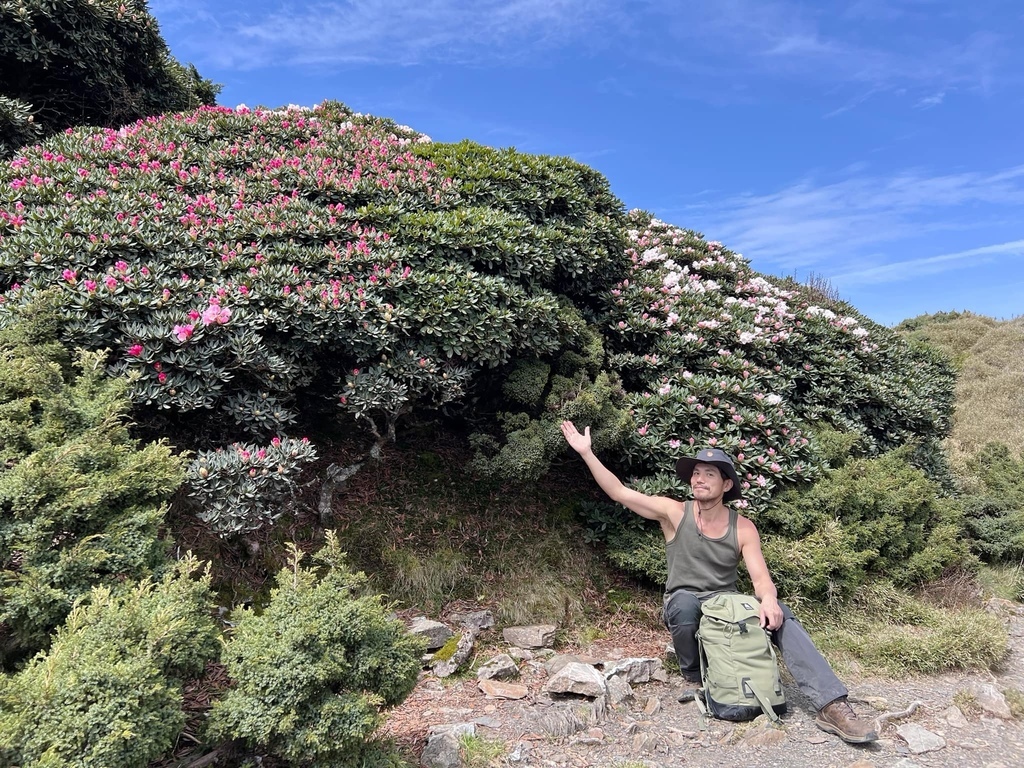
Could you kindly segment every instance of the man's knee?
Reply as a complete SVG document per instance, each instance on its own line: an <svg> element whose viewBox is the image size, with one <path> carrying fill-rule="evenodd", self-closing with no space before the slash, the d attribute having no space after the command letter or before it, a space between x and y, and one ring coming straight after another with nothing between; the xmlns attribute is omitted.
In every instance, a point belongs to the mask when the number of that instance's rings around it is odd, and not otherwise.
<svg viewBox="0 0 1024 768"><path fill-rule="evenodd" d="M701 615L701 604L699 599L691 593L681 590L674 591L666 602L663 611L663 618L666 625L670 630L679 627L692 625L696 627Z"/></svg>

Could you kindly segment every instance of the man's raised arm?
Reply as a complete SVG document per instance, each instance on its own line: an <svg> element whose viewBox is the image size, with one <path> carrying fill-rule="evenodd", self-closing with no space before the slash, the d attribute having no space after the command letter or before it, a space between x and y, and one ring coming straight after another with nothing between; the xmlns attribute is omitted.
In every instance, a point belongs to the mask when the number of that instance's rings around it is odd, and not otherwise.
<svg viewBox="0 0 1024 768"><path fill-rule="evenodd" d="M581 434L571 421L562 421L561 428L563 435L570 446L580 454L597 483L611 499L647 519L658 520L667 539L674 537L677 522L672 513L682 507L681 503L667 497L657 496L649 496L628 488L609 470L600 461L593 452L589 425Z"/></svg>

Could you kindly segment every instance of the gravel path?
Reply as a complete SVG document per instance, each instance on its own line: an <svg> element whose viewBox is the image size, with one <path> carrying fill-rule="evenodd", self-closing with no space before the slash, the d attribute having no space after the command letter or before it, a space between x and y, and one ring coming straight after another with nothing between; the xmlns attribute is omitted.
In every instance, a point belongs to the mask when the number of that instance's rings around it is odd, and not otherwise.
<svg viewBox="0 0 1024 768"><path fill-rule="evenodd" d="M404 705L390 714L386 731L419 759L432 728L472 723L477 737L501 746L502 754L487 765L552 767L599 766L629 768L689 765L771 767L899 768L961 766L968 768L1014 768L1024 765L1024 722L950 710L955 693L973 683L991 683L999 690L1014 689L1024 692L1024 608L1017 607L1007 618L1012 643L1009 657L997 674L973 673L893 680L867 677L847 681L856 710L869 717L904 711L916 701L920 703L912 715L884 722L880 740L872 745L852 746L815 728L813 709L793 686L787 686L788 711L779 730L765 723L735 724L714 720L702 723L696 704L675 701L683 682L677 674L667 674L667 680L633 684L635 697L616 706L602 707L583 697L555 699L540 691L549 676L539 660L521 662L517 683L526 686L530 693L521 700L487 699L474 680L442 681L426 674ZM655 632L628 633L589 645L585 652L599 660L639 656L662 658L667 635ZM935 749L917 754L915 739L905 740L896 730L909 725L923 728L935 737Z"/></svg>

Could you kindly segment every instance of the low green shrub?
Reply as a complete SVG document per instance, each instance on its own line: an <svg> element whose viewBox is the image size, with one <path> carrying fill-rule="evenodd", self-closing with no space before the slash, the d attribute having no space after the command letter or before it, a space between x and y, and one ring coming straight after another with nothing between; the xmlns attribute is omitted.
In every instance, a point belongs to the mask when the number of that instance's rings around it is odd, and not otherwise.
<svg viewBox="0 0 1024 768"><path fill-rule="evenodd" d="M51 631L64 620L74 601L96 585L135 580L159 573L165 562L167 545L158 538L166 503L182 481L181 461L160 443L142 445L130 436L127 424L126 382L107 378L103 353L83 352L75 360L52 339L57 322L53 305L44 300L27 307L19 322L0 330L0 608L0 665L43 648Z"/></svg>
<svg viewBox="0 0 1024 768"><path fill-rule="evenodd" d="M237 623L221 657L235 685L212 708L208 729L214 737L239 739L294 763L321 767L356 764L381 719L381 709L400 703L412 690L419 670L424 641L407 633L400 622L388 616L388 609L377 596L358 594L366 578L349 570L344 564L335 534L329 531L326 546L316 555L321 569L301 567L302 554L292 545L290 566L277 575L277 585L261 614L246 608L233 615Z"/></svg>
<svg viewBox="0 0 1024 768"><path fill-rule="evenodd" d="M186 720L182 708L182 681L200 671L219 649L216 630L209 612L211 601L208 573L198 575L199 565L190 557L183 560L160 582L147 581L116 594L107 587L96 587L71 613L56 634L50 649L37 655L19 673L0 679L0 762L25 768L96 768L142 768L172 748Z"/></svg>
<svg viewBox="0 0 1024 768"><path fill-rule="evenodd" d="M967 466L975 480L973 488L959 499L964 511L966 529L970 534L974 551L988 563L1019 564L1024 558L1024 460L1014 457L1007 446L1001 443L989 443L968 460Z"/></svg>

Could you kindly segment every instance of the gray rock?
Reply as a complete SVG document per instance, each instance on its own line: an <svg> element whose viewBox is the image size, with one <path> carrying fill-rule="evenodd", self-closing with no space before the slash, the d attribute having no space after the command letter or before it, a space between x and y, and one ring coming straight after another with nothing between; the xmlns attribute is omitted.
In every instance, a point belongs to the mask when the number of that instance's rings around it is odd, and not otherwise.
<svg viewBox="0 0 1024 768"><path fill-rule="evenodd" d="M660 743L659 737L655 734L651 733L638 733L633 737L632 744L632 752L635 754L652 754L656 752Z"/></svg>
<svg viewBox="0 0 1024 768"><path fill-rule="evenodd" d="M607 695L611 704L616 705L632 700L635 695L633 689L624 678L617 676L606 680Z"/></svg>
<svg viewBox="0 0 1024 768"><path fill-rule="evenodd" d="M530 661L534 659L534 654L528 650L514 646L513 646L508 649L508 654L514 659L518 661Z"/></svg>
<svg viewBox="0 0 1024 768"><path fill-rule="evenodd" d="M557 627L553 625L531 625L527 626L508 627L503 630L503 637L509 644L522 648L531 649L548 647L553 643Z"/></svg>
<svg viewBox="0 0 1024 768"><path fill-rule="evenodd" d="M606 680L618 676L624 677L629 684L649 682L657 671L663 670L662 660L654 658L634 658L623 659L606 668L604 673Z"/></svg>
<svg viewBox="0 0 1024 768"><path fill-rule="evenodd" d="M505 679L517 676L520 672L516 663L508 654L502 654L496 656L484 663L477 671L477 675L478 679Z"/></svg>
<svg viewBox="0 0 1024 768"><path fill-rule="evenodd" d="M463 723L450 725L436 726L430 729L427 743L421 756L421 765L427 768L457 768L461 765L460 748L460 737L464 735L475 735L476 726L472 723Z"/></svg>
<svg viewBox="0 0 1024 768"><path fill-rule="evenodd" d="M586 724L573 709L558 709L546 712L538 719L537 724L543 731L556 738L562 738L567 737L585 728Z"/></svg>
<svg viewBox="0 0 1024 768"><path fill-rule="evenodd" d="M494 623L493 616L490 611L484 610L472 612L456 613L451 616L452 621L458 622L461 626L479 631L493 627Z"/></svg>
<svg viewBox="0 0 1024 768"><path fill-rule="evenodd" d="M898 726L896 731L906 742L911 754L921 754L942 749L947 745L945 739L915 723L909 723Z"/></svg>
<svg viewBox="0 0 1024 768"><path fill-rule="evenodd" d="M529 757L529 753L531 748L529 744L525 742L518 742L507 756L507 760L511 763L524 763L528 761Z"/></svg>
<svg viewBox="0 0 1024 768"><path fill-rule="evenodd" d="M426 638L428 650L435 650L440 648L452 637L453 633L445 624L431 620L423 616L415 617L410 623L409 628L410 633Z"/></svg>
<svg viewBox="0 0 1024 768"><path fill-rule="evenodd" d="M570 662L548 680L542 689L548 693L571 694L581 695L595 698L604 695L607 691L604 676L590 665L574 662Z"/></svg>
<svg viewBox="0 0 1024 768"><path fill-rule="evenodd" d="M549 676L557 674L563 667L569 663L579 663L594 666L600 661L593 657L578 655L556 654L544 662L543 666Z"/></svg>
<svg viewBox="0 0 1024 768"><path fill-rule="evenodd" d="M645 716L652 717L661 711L662 707L660 699L656 696L649 696L644 703L643 712Z"/></svg>
<svg viewBox="0 0 1024 768"><path fill-rule="evenodd" d="M959 707L953 705L944 710L940 715L950 727L959 728L967 727L969 723Z"/></svg>
<svg viewBox="0 0 1024 768"><path fill-rule="evenodd" d="M972 695L981 709L988 714L1001 719L1010 719L1012 714L1003 694L992 684L973 681L966 688L967 692Z"/></svg>

